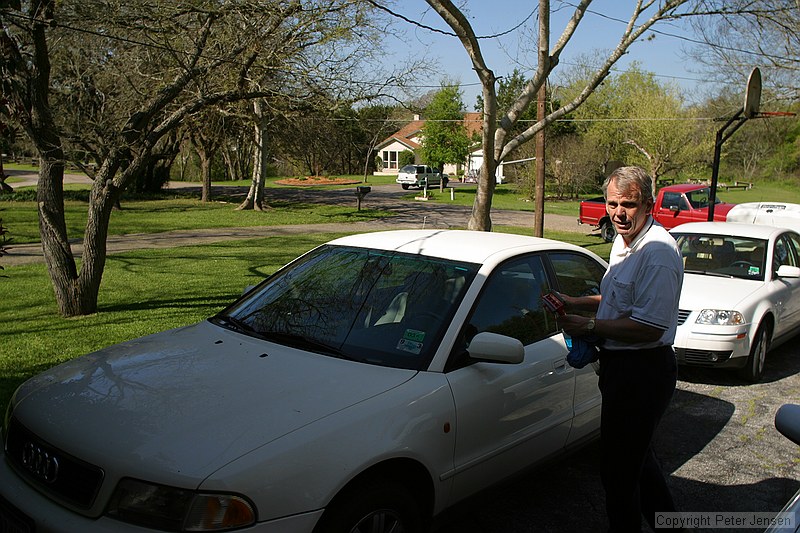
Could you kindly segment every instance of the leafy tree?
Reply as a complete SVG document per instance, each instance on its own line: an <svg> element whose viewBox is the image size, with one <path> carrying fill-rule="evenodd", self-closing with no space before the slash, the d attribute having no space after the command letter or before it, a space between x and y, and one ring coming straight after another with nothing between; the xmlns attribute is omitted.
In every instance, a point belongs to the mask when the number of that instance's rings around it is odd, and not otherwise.
<svg viewBox="0 0 800 533"><path fill-rule="evenodd" d="M497 78L483 57L481 41L464 13L450 0L427 0L428 4L438 13L462 44L482 85L483 110L482 149L485 155L474 206L468 225L470 229L491 230L490 208L495 185L494 177L496 166L518 147L534 138L539 131L577 109L607 77L611 68L633 43L641 39L648 30L661 20L676 18L689 11L678 11L683 6L689 6L689 0L673 0L633 2L629 19L616 46L611 50L597 54L597 59L582 89L575 97L529 126L521 133L514 135L513 130L523 114L536 99L540 89L559 63L561 55L579 28L580 23L592 4L592 0L582 0L574 4L574 9L556 43L550 49L550 0L538 0L539 30L537 40L537 67L534 75L507 111L500 115L496 86ZM536 227L544 227L540 219ZM543 213L536 214L543 218Z"/></svg>
<svg viewBox="0 0 800 533"><path fill-rule="evenodd" d="M162 146L179 146L180 140L175 134L185 119L207 108L235 101L274 97L301 84L261 85L265 72L284 72L284 78L307 79L315 74L311 64L335 73L335 62L306 62L325 55L312 53L316 47L330 47L343 39L354 48L352 27L366 24L362 6L356 0L298 1L291 2L246 0L132 3L121 0L29 0L1 3L0 78L5 113L23 129L35 147L40 161L37 197L42 245L60 313L67 317L95 312L106 258L106 241L111 212L124 190L150 169L156 170ZM90 195L84 237L84 253L79 267L72 252L64 218L63 179L67 148L81 136L80 124L90 124L104 134L95 136L98 165ZM89 94L88 113L64 121L69 109L55 105L75 96L76 90ZM62 60L62 49L71 49L72 62ZM302 99L306 94L287 95Z"/></svg>
<svg viewBox="0 0 800 533"><path fill-rule="evenodd" d="M421 158L427 164L441 169L444 164L461 164L468 158L471 142L463 122L464 116L462 94L458 86L454 85L445 85L435 94L426 110L426 120L422 130L422 147L420 151Z"/></svg>

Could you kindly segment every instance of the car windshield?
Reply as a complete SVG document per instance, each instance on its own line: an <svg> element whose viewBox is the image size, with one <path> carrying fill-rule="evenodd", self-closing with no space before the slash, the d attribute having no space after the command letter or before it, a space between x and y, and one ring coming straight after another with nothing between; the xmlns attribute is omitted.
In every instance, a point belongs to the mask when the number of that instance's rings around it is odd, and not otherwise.
<svg viewBox="0 0 800 533"><path fill-rule="evenodd" d="M765 272L765 252L768 241L761 239L724 235L684 233L674 233L675 237L683 258L685 272L750 279L763 281Z"/></svg>
<svg viewBox="0 0 800 533"><path fill-rule="evenodd" d="M478 265L416 255L359 248L325 245L307 254L270 277L250 294L212 319L216 324L267 340L324 354L379 365L420 370L426 368L465 291L475 276Z"/></svg>

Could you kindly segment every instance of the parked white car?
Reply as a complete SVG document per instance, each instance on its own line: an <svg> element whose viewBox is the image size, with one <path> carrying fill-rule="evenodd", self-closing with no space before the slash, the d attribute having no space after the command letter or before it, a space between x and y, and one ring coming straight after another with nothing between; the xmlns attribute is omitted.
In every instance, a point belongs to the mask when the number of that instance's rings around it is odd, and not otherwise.
<svg viewBox="0 0 800 533"><path fill-rule="evenodd" d="M439 171L439 169L424 165L406 165L401 168L396 179L396 183L401 184L403 189L408 189L412 187L422 188L428 186L439 186L441 183L445 188L449 181L448 175Z"/></svg>
<svg viewBox="0 0 800 533"><path fill-rule="evenodd" d="M680 225L672 230L684 260L684 278L680 301L679 323L674 346L680 364L739 369L742 377L752 382L758 381L762 375L768 350L779 345L798 333L800 324L800 235L789 229L769 226L726 222L699 222Z"/></svg>
<svg viewBox="0 0 800 533"><path fill-rule="evenodd" d="M593 366L575 370L566 363L567 347L553 315L542 306L541 295L553 289L572 295L597 294L607 264L588 250L556 241L488 232L413 230L356 235L332 241L301 256L207 321L116 345L60 365L27 381L15 392L3 423L4 456L0 462L0 522L8 531L65 532L219 531L300 532L423 532L433 516L471 494L597 435L601 402Z"/></svg>

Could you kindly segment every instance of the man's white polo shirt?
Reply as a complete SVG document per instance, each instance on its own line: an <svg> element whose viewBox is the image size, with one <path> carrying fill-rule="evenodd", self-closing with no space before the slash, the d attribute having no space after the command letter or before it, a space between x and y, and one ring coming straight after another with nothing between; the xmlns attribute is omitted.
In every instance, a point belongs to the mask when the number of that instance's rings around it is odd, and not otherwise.
<svg viewBox="0 0 800 533"><path fill-rule="evenodd" d="M677 326L678 305L683 277L682 259L674 238L659 224L649 217L644 230L637 236L630 246L626 246L621 234L617 236L612 246L608 269L601 283L601 300L596 319L615 319L629 317L633 320L663 330L661 338L653 342L632 344L606 339L602 347L611 350L632 350L673 344Z"/></svg>

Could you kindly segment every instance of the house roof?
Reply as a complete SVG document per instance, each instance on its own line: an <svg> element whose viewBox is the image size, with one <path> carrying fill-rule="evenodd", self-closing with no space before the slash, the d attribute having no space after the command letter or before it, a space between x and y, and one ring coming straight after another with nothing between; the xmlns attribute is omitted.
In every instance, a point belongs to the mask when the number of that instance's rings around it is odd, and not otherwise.
<svg viewBox="0 0 800 533"><path fill-rule="evenodd" d="M412 139L419 135L425 123L425 119L418 119L409 122L399 130L385 139L376 146L378 150L394 141L399 142L413 150L418 149L421 145ZM476 112L468 112L464 114L464 125L467 131L468 136L471 137L475 134L480 134L482 127L482 113Z"/></svg>

